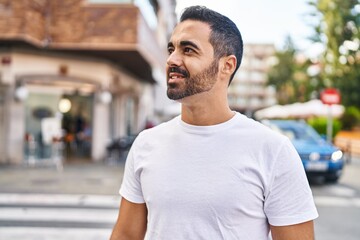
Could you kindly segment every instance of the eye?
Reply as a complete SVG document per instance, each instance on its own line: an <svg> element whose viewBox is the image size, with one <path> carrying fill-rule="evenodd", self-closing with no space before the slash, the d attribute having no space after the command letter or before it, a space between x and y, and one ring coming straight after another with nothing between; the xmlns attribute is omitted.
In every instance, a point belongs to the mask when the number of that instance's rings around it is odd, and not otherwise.
<svg viewBox="0 0 360 240"><path fill-rule="evenodd" d="M195 51L191 48L187 47L185 49L184 47L184 52L187 53L192 53Z"/></svg>
<svg viewBox="0 0 360 240"><path fill-rule="evenodd" d="M174 52L174 48L173 47L169 47L168 49L168 53L169 55L173 53Z"/></svg>

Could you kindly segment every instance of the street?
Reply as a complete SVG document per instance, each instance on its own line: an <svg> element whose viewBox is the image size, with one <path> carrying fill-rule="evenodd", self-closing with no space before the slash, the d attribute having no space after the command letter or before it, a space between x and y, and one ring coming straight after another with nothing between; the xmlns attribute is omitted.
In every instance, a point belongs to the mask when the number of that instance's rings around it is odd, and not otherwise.
<svg viewBox="0 0 360 240"><path fill-rule="evenodd" d="M344 174L338 183L336 184L312 183L311 185L317 207L319 213L319 217L315 222L316 240L336 240L340 239L349 240L358 240L360 235L360 230L359 226L360 220L360 181L359 177L360 173L360 158L353 158L353 161L345 166Z"/></svg>
<svg viewBox="0 0 360 240"><path fill-rule="evenodd" d="M69 239L73 240L90 239L97 240L109 238L112 227L116 220L119 197L115 196L97 195L60 195L38 194L2 194L0 197L0 239L5 240L16 239L37 240L41 239L52 240L62 240Z"/></svg>
<svg viewBox="0 0 360 240"><path fill-rule="evenodd" d="M73 164L65 165L63 170L59 171L55 166L19 167L0 167L0 240L82 240L84 239L95 240L108 239L117 216L120 197L117 193L121 182L123 170L123 164L119 165L89 164Z"/></svg>
<svg viewBox="0 0 360 240"><path fill-rule="evenodd" d="M0 169L0 240L7 240L19 239L24 240L78 240L82 239L99 240L109 239L112 227L115 222L120 198L116 193L122 177L123 165L119 166L65 166L63 172L47 168L23 169ZM360 157L346 166L343 176L337 184L328 184L321 182L312 182L311 186L320 217L315 221L316 240L358 240L360 235L360 181L358 177L360 173ZM22 181L15 180L21 176Z"/></svg>

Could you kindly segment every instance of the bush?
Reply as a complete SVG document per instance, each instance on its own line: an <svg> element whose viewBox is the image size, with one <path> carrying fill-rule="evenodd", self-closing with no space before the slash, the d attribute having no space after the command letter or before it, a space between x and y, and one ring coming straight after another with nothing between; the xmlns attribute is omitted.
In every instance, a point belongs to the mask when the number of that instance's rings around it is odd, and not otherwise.
<svg viewBox="0 0 360 240"><path fill-rule="evenodd" d="M351 106L346 108L341 120L343 127L344 130L352 130L355 126L359 126L360 124L360 109L354 106Z"/></svg>
<svg viewBox="0 0 360 240"><path fill-rule="evenodd" d="M308 124L312 126L320 135L327 135L327 118L325 117L315 117L317 118L312 118L308 120ZM333 123L332 136L333 137L342 129L342 125L341 121L337 119L333 119Z"/></svg>

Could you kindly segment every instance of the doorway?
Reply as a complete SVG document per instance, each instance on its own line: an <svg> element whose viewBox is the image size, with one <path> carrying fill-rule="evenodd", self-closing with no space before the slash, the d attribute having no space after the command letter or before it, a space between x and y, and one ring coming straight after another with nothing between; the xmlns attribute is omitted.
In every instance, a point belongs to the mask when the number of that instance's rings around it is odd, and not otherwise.
<svg viewBox="0 0 360 240"><path fill-rule="evenodd" d="M68 100L71 104L71 108L67 112L63 113L62 122L62 128L64 132L64 160L68 162L83 161L90 161L91 159L92 140L93 118L93 113L94 95L80 95L76 93L71 95L63 95L60 101L64 99Z"/></svg>
<svg viewBox="0 0 360 240"><path fill-rule="evenodd" d="M93 94L81 95L77 92L70 94L62 94L61 90L57 90L52 92L48 89L45 91L31 90L25 104L25 111L26 115L25 124L25 139L26 143L25 152L26 160L38 162L48 160L53 158L54 150L54 146L61 146L60 153L64 162L85 161L90 161L91 157L92 137L91 139L92 128ZM53 135L51 129L57 129ZM64 100L69 105L64 107Z"/></svg>

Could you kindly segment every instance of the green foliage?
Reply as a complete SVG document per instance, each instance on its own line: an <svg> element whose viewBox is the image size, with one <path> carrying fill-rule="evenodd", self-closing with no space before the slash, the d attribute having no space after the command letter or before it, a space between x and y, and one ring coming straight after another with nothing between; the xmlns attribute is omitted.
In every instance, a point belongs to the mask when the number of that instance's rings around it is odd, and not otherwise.
<svg viewBox="0 0 360 240"><path fill-rule="evenodd" d="M317 118L312 118L307 121L309 125L311 125L318 133L322 135L326 135L327 133L327 118L325 117L315 117ZM342 125L341 121L337 119L333 119L333 124L332 137L333 137L342 129Z"/></svg>
<svg viewBox="0 0 360 240"><path fill-rule="evenodd" d="M342 95L342 101L345 106L352 106L350 105L360 106L360 52L359 48L360 30L360 12L355 8L359 4L359 0L311 0L310 4L315 12L311 14L316 17L318 23L314 27L315 34L312 38L313 41L322 43L325 47L325 51L320 58L322 69L320 76L326 87L334 87L339 89Z"/></svg>
<svg viewBox="0 0 360 240"><path fill-rule="evenodd" d="M341 120L343 127L344 130L351 130L354 128L352 127L359 126L360 124L360 109L354 106L349 106L351 107L347 107L341 119Z"/></svg>
<svg viewBox="0 0 360 240"><path fill-rule="evenodd" d="M285 45L283 49L276 52L275 55L277 62L275 65L273 65L268 74L268 85L274 86L277 92L277 99L280 104L287 104L297 102L299 101L302 102L310 100L311 94L314 90L313 85L309 84L309 77L306 72L307 68L311 65L311 62L307 59L297 57L298 51L295 46L291 37L287 37Z"/></svg>
<svg viewBox="0 0 360 240"><path fill-rule="evenodd" d="M333 87L340 90L343 105L348 106L360 106L360 21L359 0L307 0L313 11L308 14L307 18L308 22L314 29L313 34L310 38L313 42L324 46L324 52L316 58L310 60L306 60L299 58L299 53L290 37L287 38L284 48L276 53L277 62L268 73L268 84L274 86L277 91L277 96L279 104L286 104L296 102L303 102L317 96L324 88ZM312 66L316 66L318 70L315 73L310 71Z"/></svg>

